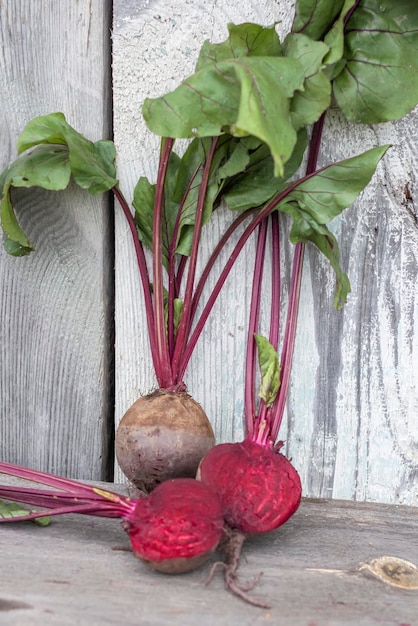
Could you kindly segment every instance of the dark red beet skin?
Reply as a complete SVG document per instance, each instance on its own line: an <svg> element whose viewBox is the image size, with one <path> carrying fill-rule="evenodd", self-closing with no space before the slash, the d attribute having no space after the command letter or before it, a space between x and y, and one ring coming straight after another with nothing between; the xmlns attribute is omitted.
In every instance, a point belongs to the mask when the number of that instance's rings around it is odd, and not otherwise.
<svg viewBox="0 0 418 626"><path fill-rule="evenodd" d="M238 443L219 444L210 450L201 463L198 475L201 481L217 493L222 503L224 518L230 527L245 534L250 534L271 531L283 524L298 508L301 498L301 483L298 473L285 456L270 447L264 446L249 440Z"/></svg>
<svg viewBox="0 0 418 626"><path fill-rule="evenodd" d="M126 518L125 527L129 535L132 547L136 555L148 562L156 569L170 573L177 573L177 571L187 571L188 567L177 570L175 566L176 560L191 559L190 565L195 557L204 560L216 547L222 535L224 522L221 503L217 495L204 484L193 479L184 478L165 481L144 499L138 501L134 511ZM166 563L171 567L158 567L158 563Z"/></svg>

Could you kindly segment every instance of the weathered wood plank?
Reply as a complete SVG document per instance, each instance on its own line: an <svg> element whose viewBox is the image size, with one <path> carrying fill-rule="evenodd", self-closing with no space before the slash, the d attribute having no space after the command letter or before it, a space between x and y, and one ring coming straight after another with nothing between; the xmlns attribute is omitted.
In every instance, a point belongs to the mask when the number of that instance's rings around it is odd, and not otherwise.
<svg viewBox="0 0 418 626"><path fill-rule="evenodd" d="M99 479L104 477L109 413L109 295L111 268L109 243L111 239L108 198L94 197L71 186L68 191L57 193L37 193L32 190L17 195L21 223L36 249L29 257L15 259L1 251L0 276L1 291L0 394L0 455L2 459L68 475ZM63 111L70 123L93 140L109 136L111 127L110 74L110 2L101 0L57 2L46 0L34 3L16 0L8 0L0 4L0 166L2 170L16 155L16 138L30 118L55 111Z"/></svg>
<svg viewBox="0 0 418 626"><path fill-rule="evenodd" d="M416 425L418 361L417 350L417 255L418 245L417 210L414 202L418 164L417 110L400 122L372 127L352 127L333 110L327 118L320 164L348 157L381 143L394 144L370 187L334 227L340 236L343 267L349 271L353 289L348 305L338 314L332 310L333 276L314 250L307 251L304 271L303 298L290 394L282 437L286 439L286 450L301 473L306 495L399 503L418 504L418 433ZM279 4L270 0L231 3L224 0L203 2L165 0L137 3L114 0L114 85L115 139L119 153L118 164L123 190L129 199L140 174L155 180L158 142L146 131L140 112L144 97L161 95L193 71L198 50L205 39L219 41L226 37L226 22L256 21L267 25L280 20L279 32L288 31L293 12L293 3L288 0ZM247 314L241 303L248 298L252 253L246 250L222 294L185 376L190 391L203 406L213 423L219 440L237 439L242 436L243 372ZM125 225L118 217L116 225L116 391L116 423L138 395L147 392L153 385L139 283ZM220 214L212 228L205 231L205 255L228 217ZM286 245L283 256L290 256Z"/></svg>
<svg viewBox="0 0 418 626"><path fill-rule="evenodd" d="M273 533L246 541L239 573L243 582L263 571L263 575L252 594L272 606L270 610L259 609L246 604L225 591L221 572L217 572L209 586L203 585L211 564L185 575L171 577L152 572L130 553L112 550L116 546L128 546L128 541L117 521L69 516L55 519L49 527L41 528L29 523L0 526L0 548L4 575L0 595L0 625L23 626L41 623L46 626L87 624L91 626L116 625L190 626L195 624L224 626L286 623L298 626L310 624L357 624L364 626L376 623L386 626L397 624L415 624L418 611L418 589L413 587L413 575L408 577L410 589L383 582L364 565L384 556L394 557L418 564L418 508L336 501L311 501L307 500L285 525ZM392 573L391 583L401 582L400 569L392 558L385 570ZM2 476L1 481L6 484L10 479Z"/></svg>

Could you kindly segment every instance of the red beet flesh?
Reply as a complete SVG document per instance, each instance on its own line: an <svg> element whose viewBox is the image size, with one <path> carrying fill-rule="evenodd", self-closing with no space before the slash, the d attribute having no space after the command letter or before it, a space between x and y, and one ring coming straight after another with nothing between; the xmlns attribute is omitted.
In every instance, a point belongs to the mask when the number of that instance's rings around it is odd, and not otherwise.
<svg viewBox="0 0 418 626"><path fill-rule="evenodd" d="M134 511L126 520L125 527L129 535L134 553L155 569L168 573L186 572L204 562L217 546L222 536L224 523L221 504L217 495L204 484L193 479L171 479L161 484L147 497L138 501Z"/></svg>
<svg viewBox="0 0 418 626"><path fill-rule="evenodd" d="M271 448L259 444L247 439L240 443L230 443L220 444L211 449L200 464L198 476L203 483L216 492L221 501L225 521L232 529L248 534L271 531L283 524L298 508L301 497L301 482L297 472L285 456Z"/></svg>

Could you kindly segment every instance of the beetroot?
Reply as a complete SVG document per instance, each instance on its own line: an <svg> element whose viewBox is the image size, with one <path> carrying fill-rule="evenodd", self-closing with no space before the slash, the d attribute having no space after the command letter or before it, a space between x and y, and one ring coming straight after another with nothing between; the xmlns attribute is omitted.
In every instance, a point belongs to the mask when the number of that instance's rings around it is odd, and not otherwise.
<svg viewBox="0 0 418 626"><path fill-rule="evenodd" d="M226 443L215 446L206 456L200 464L199 473L200 479L218 494L222 503L224 518L231 528L245 534L267 532L275 529L285 522L298 508L301 498L301 483L298 473L284 455L271 446L264 446L247 439L240 443Z"/></svg>
<svg viewBox="0 0 418 626"><path fill-rule="evenodd" d="M137 400L128 410L119 424L115 444L116 456L120 467L129 480L142 491L149 492L162 482L170 478L185 477L194 477L200 461L215 443L214 433L205 413L198 403L185 392L173 392L166 390L158 390Z"/></svg>
<svg viewBox="0 0 418 626"><path fill-rule="evenodd" d="M201 482L189 478L169 480L160 485L147 497L136 499L125 497L110 491L94 487L75 481L5 463L0 463L0 472L48 485L64 491L56 491L19 487L0 486L0 497L48 509L43 511L33 511L21 517L1 518L0 522L11 522L37 518L42 516L75 513L123 519L122 525L128 534L134 554L156 571L175 574L189 571L203 564L216 548L223 534L223 517L221 504L216 494Z"/></svg>
<svg viewBox="0 0 418 626"><path fill-rule="evenodd" d="M173 199L169 197L166 183L172 174L173 162L180 158L173 153L174 139L163 139L156 186L151 185L145 178L139 180L134 201L135 219L118 187L113 188L129 225L135 249L142 286L152 360L159 389L135 402L127 411L116 429L115 438L116 456L122 472L138 487L148 493L166 479L194 476L201 459L216 441L209 421L203 410L186 392L183 376L189 356L183 359L193 320L193 292L198 252L208 180L216 145L214 140L205 163L198 159L195 165L197 169L190 180L182 180L183 194L175 208L174 224L167 228L168 212L173 210ZM183 211L191 186L198 169L201 177L200 191L195 201L195 217L188 225L193 232L189 245L179 253L177 249L182 228ZM150 280L143 242L152 250L152 284ZM150 206L144 207L142 193L145 187L153 199ZM183 298L179 298L184 274L186 274Z"/></svg>

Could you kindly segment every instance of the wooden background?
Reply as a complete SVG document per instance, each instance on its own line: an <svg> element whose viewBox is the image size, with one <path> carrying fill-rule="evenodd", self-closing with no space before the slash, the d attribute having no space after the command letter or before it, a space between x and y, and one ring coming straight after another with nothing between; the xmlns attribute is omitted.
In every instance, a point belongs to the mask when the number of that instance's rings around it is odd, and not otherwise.
<svg viewBox="0 0 418 626"><path fill-rule="evenodd" d="M111 355L111 320L110 316L112 281L111 243L114 239L109 227L112 223L108 197L91 197L74 186L67 191L56 193L31 191L20 194L19 210L22 225L36 249L31 256L12 259L1 250L0 271L1 292L0 455L5 460L69 475L95 479L103 477L108 456L109 421L111 417L109 359ZM111 130L110 34L111 19L110 3L102 0L56 2L52 0L37 2L7 0L0 3L0 121L0 166L2 170L16 155L16 139L26 123L33 117L55 111L63 111L71 124L94 140L110 136Z"/></svg>
<svg viewBox="0 0 418 626"><path fill-rule="evenodd" d="M352 293L345 308L337 314L332 307L334 281L330 270L313 249L307 250L300 316L291 387L281 437L286 439L286 451L301 474L305 495L418 505L418 211L416 204L418 161L417 109L399 122L373 126L350 126L333 110L327 117L320 165L349 157L380 143L393 144L369 187L333 226L341 244L342 262L351 279ZM132 402L155 385L149 357L140 287L128 232L117 206L114 223L109 197L93 198L72 188L59 194L23 193L19 201L22 222L37 249L29 258L13 259L1 252L0 454L3 459L83 478L105 478L111 452L112 429ZM158 143L141 122L141 105L145 97L163 94L192 71L202 41L225 39L227 22L255 21L266 25L279 21L278 32L287 33L293 13L292 0L246 0L242 4L221 0L114 0L111 36L111 1L4 0L0 5L1 46L0 51L0 167L14 158L16 137L31 117L61 109L74 126L93 140L111 136L112 113L121 188L129 200L139 175L155 178ZM242 437L243 371L252 247L250 243L237 264L215 308L184 378L192 395L203 405L221 442ZM204 234L204 257L230 217L221 211ZM284 245L285 264L291 253L291 246ZM111 86L111 41L114 48ZM115 259L112 252L115 232Z"/></svg>

